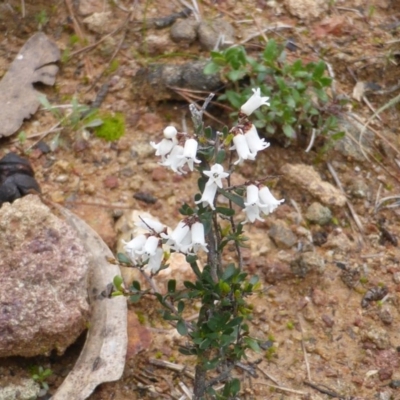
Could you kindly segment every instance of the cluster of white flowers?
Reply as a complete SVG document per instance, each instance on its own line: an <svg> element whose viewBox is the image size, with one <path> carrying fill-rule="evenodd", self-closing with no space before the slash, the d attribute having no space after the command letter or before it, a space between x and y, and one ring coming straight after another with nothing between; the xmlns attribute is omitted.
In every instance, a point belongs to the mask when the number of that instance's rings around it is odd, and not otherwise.
<svg viewBox="0 0 400 400"><path fill-rule="evenodd" d="M179 222L177 226L174 230L170 235L163 235L164 238L167 239L166 243L172 250L186 254L196 254L200 249L208 253L207 245L205 241L204 226L200 221L196 219L194 220L190 217L186 219Z"/></svg>
<svg viewBox="0 0 400 400"><path fill-rule="evenodd" d="M178 135L176 128L172 126L168 126L163 130L164 138L157 144L154 142L150 142L151 146L156 150L156 156L161 156L161 160L160 164L164 166L169 167L175 172L179 174L185 174L184 166L187 165L190 171L193 171L194 167L194 163L200 163L201 161L196 158L197 153L198 143L194 138L186 138L184 146L179 144ZM183 138L186 135L180 134Z"/></svg>
<svg viewBox="0 0 400 400"><path fill-rule="evenodd" d="M245 205L246 221L244 222L249 222L253 223L255 220L264 221L260 216L260 212L267 215L273 212L285 199L276 200L270 191L268 187L265 186L260 189L257 185L252 184L247 186L247 193Z"/></svg>
<svg viewBox="0 0 400 400"><path fill-rule="evenodd" d="M157 221L147 218L143 218L141 222L137 223L136 226L143 228L150 232L146 234L140 234L128 242L124 242L124 250L128 257L129 257L133 264L145 264L145 269L154 274L159 270L164 257L164 252L162 246L162 234L166 231L166 227Z"/></svg>
<svg viewBox="0 0 400 400"><path fill-rule="evenodd" d="M142 265L154 274L159 270L164 260L163 244L167 246L167 251L171 250L187 254L195 254L201 250L208 252L207 245L205 241L204 225L195 214L180 221L172 233L168 234L165 226L152 220L143 219L141 226L147 229L149 233L139 235L129 242L125 243L125 251L135 265ZM198 144L197 140L177 131L175 127L169 126L163 130L164 138L158 143L150 142L151 146L156 150L156 155L161 157L161 165L168 167L178 174L185 174L185 165L192 172L195 164L199 164L201 160L197 159ZM239 123L230 131L234 135L232 149L236 150L239 157L234 166L246 160L255 160L257 153L269 147L269 143L259 137L256 127L247 119L253 112L263 105L269 105L267 97L262 97L259 88L253 90L253 94L246 103L242 105L239 114ZM244 211L246 215L246 222L264 221L260 216L261 212L266 215L273 212L284 200L276 200L267 187L261 187L257 184L249 184L247 188L247 194ZM209 171L201 171L208 179L201 197L195 203L215 210L214 203L218 188L223 188L222 179L229 177L229 172L225 172L221 164L216 163L210 167Z"/></svg>

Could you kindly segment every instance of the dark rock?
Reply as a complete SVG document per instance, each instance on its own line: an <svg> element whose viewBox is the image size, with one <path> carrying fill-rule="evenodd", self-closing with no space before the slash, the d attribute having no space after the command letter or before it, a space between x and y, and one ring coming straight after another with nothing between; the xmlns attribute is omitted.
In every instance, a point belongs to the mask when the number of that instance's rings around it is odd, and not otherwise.
<svg viewBox="0 0 400 400"><path fill-rule="evenodd" d="M205 75L203 72L204 68L208 61L195 61L179 65L157 64L153 64L146 68L141 68L133 78L132 86L133 90L133 96L149 102L173 99L182 100L182 97L175 92L172 88L177 88L195 90L200 90L208 92L214 92L223 85L218 75Z"/></svg>
<svg viewBox="0 0 400 400"><path fill-rule="evenodd" d="M84 249L76 239L76 234L69 225L52 213L50 209L42 203L38 196L29 195L16 201L12 204L5 203L0 210L0 238L2 245L0 249L0 279L2 286L0 293L0 357L19 356L29 357L49 353L54 349L61 355L69 345L73 343L86 327L89 316L89 306L87 299L88 260Z"/></svg>

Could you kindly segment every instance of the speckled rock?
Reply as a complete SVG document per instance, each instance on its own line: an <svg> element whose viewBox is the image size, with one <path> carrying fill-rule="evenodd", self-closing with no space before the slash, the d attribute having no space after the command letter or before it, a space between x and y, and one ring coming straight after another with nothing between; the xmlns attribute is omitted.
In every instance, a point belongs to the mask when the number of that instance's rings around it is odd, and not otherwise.
<svg viewBox="0 0 400 400"><path fill-rule="evenodd" d="M41 390L39 384L32 379L21 379L19 384L15 384L8 382L4 382L4 387L0 380L0 400L29 400L36 399L39 395Z"/></svg>
<svg viewBox="0 0 400 400"><path fill-rule="evenodd" d="M192 43L196 40L197 36L197 30L199 23L195 20L184 19L182 20L177 20L171 28L170 33L171 38L174 42L179 43L184 43L188 44Z"/></svg>
<svg viewBox="0 0 400 400"><path fill-rule="evenodd" d="M291 269L294 275L301 277L305 277L308 273L312 272L323 273L325 269L325 263L322 257L320 257L317 253L311 252L302 253L301 256L291 262Z"/></svg>
<svg viewBox="0 0 400 400"><path fill-rule="evenodd" d="M88 29L96 33L100 34L104 34L109 32L113 30L113 26L110 22L112 21L112 11L106 12L96 12L89 16L82 21L87 25Z"/></svg>
<svg viewBox="0 0 400 400"><path fill-rule="evenodd" d="M309 193L316 198L326 205L343 207L346 203L346 197L341 191L328 182L322 180L317 171L311 166L300 164L284 164L280 171L284 176L285 179Z"/></svg>
<svg viewBox="0 0 400 400"><path fill-rule="evenodd" d="M13 204L5 203L0 210L0 238L2 245L0 249L0 279L2 287L0 294L0 357L13 356L23 356L27 357L50 353L54 349L61 355L69 345L73 343L86 327L89 316L89 305L87 301L87 276L89 268L84 249L76 238L76 233L62 219L58 217L36 196L30 195L17 200Z"/></svg>
<svg viewBox="0 0 400 400"><path fill-rule="evenodd" d="M373 343L379 350L383 350L388 349L391 345L390 338L389 334L386 329L379 327L373 327L363 332L363 341L368 341Z"/></svg>
<svg viewBox="0 0 400 400"><path fill-rule="evenodd" d="M271 227L268 232L269 237L271 238L278 248L282 248L287 249L293 247L297 242L297 237L286 224L286 223L280 220L278 220L271 224Z"/></svg>
<svg viewBox="0 0 400 400"><path fill-rule="evenodd" d="M322 226L330 222L332 215L330 209L317 202L313 202L308 208L305 215L308 221L315 223Z"/></svg>
<svg viewBox="0 0 400 400"><path fill-rule="evenodd" d="M197 30L197 32L201 46L206 50L211 50L215 49L216 44L219 43L218 48L224 48L230 45L234 44L234 29L232 25L227 21L222 19L218 19L210 21L202 21ZM218 42L221 40L222 38L222 42Z"/></svg>
<svg viewBox="0 0 400 400"><path fill-rule="evenodd" d="M317 18L328 9L329 5L328 1L322 0L285 0L285 5L291 15L301 18L299 19L309 20Z"/></svg>

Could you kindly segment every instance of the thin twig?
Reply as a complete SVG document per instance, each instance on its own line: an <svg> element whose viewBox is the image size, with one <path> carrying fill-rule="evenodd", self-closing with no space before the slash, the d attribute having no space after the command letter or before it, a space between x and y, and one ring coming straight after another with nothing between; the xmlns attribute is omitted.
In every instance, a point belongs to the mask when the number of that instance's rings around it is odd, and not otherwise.
<svg viewBox="0 0 400 400"><path fill-rule="evenodd" d="M282 386L278 386L266 383L267 382L254 382L254 385L258 384L259 385L263 385L279 390L291 393L302 395L307 395L307 393L302 391L294 390L295 389L287 388Z"/></svg>
<svg viewBox="0 0 400 400"><path fill-rule="evenodd" d="M304 340L304 331L302 321L300 316L298 316L299 326L300 324L301 335L302 337L301 342L304 359L306 365L307 375L308 380L310 381L312 380L311 377L310 368L309 364L306 350Z"/></svg>
<svg viewBox="0 0 400 400"><path fill-rule="evenodd" d="M313 383L308 381L304 381L303 383L308 386L309 386L318 391L329 396L336 398L342 399L344 400L345 398L336 393L332 391L321 387L316 385Z"/></svg>
<svg viewBox="0 0 400 400"><path fill-rule="evenodd" d="M263 370L258 366L257 365L256 369L262 373L262 374L273 382L278 386L280 386L280 384L277 380L275 377L274 379L274 377Z"/></svg>
<svg viewBox="0 0 400 400"><path fill-rule="evenodd" d="M305 152L308 153L310 151L313 146L315 141L316 135L317 130L314 127L312 130L312 133L309 144L306 149Z"/></svg>
<svg viewBox="0 0 400 400"><path fill-rule="evenodd" d="M181 364L178 364L158 359L154 359L150 358L149 361L150 364L160 367L165 368L172 370L176 372L182 373L186 376L191 379L194 379L194 374L188 370L186 366Z"/></svg>
<svg viewBox="0 0 400 400"><path fill-rule="evenodd" d="M192 399L193 394L192 391L190 391L188 387L181 381L178 383L180 387L187 397L188 399Z"/></svg>

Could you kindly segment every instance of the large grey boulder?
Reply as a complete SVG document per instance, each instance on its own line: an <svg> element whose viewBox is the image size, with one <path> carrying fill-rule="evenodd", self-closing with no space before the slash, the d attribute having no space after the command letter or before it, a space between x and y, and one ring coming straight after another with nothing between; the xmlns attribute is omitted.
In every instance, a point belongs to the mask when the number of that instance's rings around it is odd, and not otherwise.
<svg viewBox="0 0 400 400"><path fill-rule="evenodd" d="M76 232L63 219L58 217L38 196L30 195L17 200L13 204L5 203L0 210L0 280L1 284L0 295L0 357L15 356L29 357L49 353L54 349L61 355L68 346L74 342L87 326L90 310L87 296L89 268L89 262L84 248L79 241Z"/></svg>

